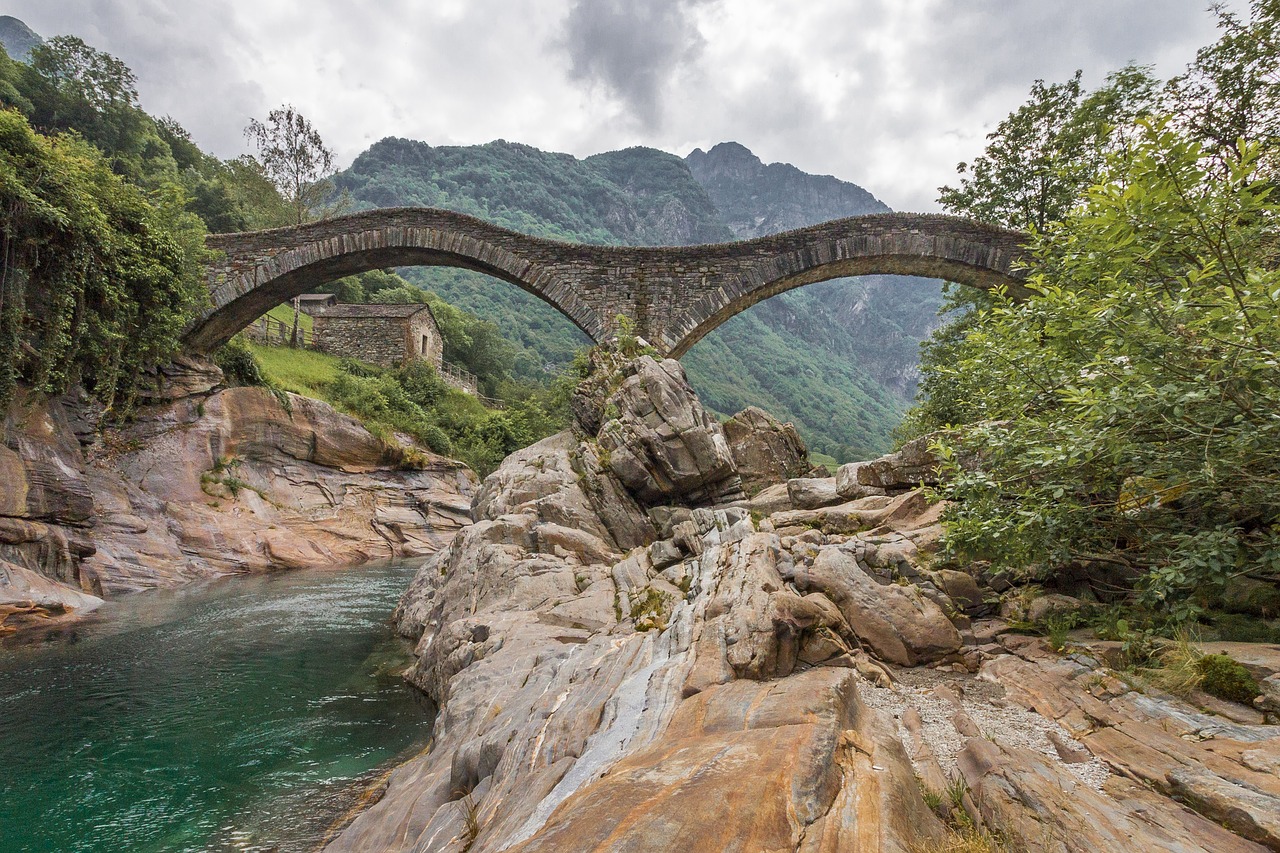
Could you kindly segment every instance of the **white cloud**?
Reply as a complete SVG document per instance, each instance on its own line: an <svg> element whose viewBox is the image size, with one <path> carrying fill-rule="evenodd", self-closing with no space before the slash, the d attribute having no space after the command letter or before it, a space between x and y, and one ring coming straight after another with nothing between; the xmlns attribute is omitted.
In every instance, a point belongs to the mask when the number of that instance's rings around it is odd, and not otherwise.
<svg viewBox="0 0 1280 853"><path fill-rule="evenodd" d="M980 152L986 132L1024 98L1033 79L1063 80L1080 67L1091 84L1130 60L1156 64L1160 74L1175 74L1215 32L1202 0L1077 0L1069 4L1022 0L700 0L390 0L373 4L315 0L304 6L290 0L129 0L107 4L84 0L11 0L8 11L43 35L74 34L126 61L136 71L144 107L179 119L202 145L225 157L246 151L241 131L249 118L289 101L311 119L345 164L375 140L391 134L439 144L470 144L502 138L581 156L639 143L678 153L728 140L741 142L762 157L857 182L898 209L932 210L937 185L954 180L954 164Z"/></svg>

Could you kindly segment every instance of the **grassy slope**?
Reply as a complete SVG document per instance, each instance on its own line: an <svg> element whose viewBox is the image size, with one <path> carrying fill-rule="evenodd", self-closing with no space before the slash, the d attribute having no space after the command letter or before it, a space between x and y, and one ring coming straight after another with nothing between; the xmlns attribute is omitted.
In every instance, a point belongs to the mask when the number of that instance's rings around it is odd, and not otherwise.
<svg viewBox="0 0 1280 853"><path fill-rule="evenodd" d="M283 390L330 402L326 395L326 388L340 375L339 358L316 351L250 344L250 348L254 355L265 378L273 385Z"/></svg>
<svg viewBox="0 0 1280 853"><path fill-rule="evenodd" d="M270 317L291 327L294 319L294 312L291 304L287 303L278 305L269 311L266 316ZM305 313L299 312L298 317L299 328L311 333L313 326L313 320L311 316Z"/></svg>

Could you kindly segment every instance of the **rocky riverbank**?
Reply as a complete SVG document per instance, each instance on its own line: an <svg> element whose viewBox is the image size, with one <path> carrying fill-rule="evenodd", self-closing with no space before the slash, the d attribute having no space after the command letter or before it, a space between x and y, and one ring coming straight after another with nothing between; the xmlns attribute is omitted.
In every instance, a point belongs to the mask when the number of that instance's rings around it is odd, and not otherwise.
<svg viewBox="0 0 1280 853"><path fill-rule="evenodd" d="M0 462L0 630L90 611L104 597L228 574L358 563L435 552L467 521L475 478L465 466L403 443L373 436L357 421L309 398L257 388L205 389L140 406L129 424L102 430L92 406L72 396L49 400L21 392L6 414Z"/></svg>
<svg viewBox="0 0 1280 853"><path fill-rule="evenodd" d="M916 489L922 477L918 446L832 478L793 479L805 462L784 425L755 413L739 420L732 439L703 411L676 362L603 358L574 399L575 428L510 456L477 490L473 523L423 567L395 613L398 629L418 643L410 679L441 705L434 748L393 772L379 801L334 836L330 851L841 850L947 850L975 826L1009 850L1280 850L1279 729L1256 715L1238 723L1124 683L1085 650L1063 657L990 616L980 575L929 568L939 534L938 511Z"/></svg>

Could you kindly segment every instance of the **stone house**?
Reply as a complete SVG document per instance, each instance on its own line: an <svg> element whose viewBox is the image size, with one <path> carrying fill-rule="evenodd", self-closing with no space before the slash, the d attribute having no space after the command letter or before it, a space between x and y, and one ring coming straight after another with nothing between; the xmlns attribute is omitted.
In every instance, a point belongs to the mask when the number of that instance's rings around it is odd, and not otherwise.
<svg viewBox="0 0 1280 853"><path fill-rule="evenodd" d="M414 359L425 359L439 371L442 367L443 340L430 308L424 304L337 304L312 310L314 347L336 356L354 358L386 367L393 367Z"/></svg>
<svg viewBox="0 0 1280 853"><path fill-rule="evenodd" d="M300 310L305 313L312 314L319 310L336 305L338 297L334 294L320 293L304 293L297 297L296 301Z"/></svg>

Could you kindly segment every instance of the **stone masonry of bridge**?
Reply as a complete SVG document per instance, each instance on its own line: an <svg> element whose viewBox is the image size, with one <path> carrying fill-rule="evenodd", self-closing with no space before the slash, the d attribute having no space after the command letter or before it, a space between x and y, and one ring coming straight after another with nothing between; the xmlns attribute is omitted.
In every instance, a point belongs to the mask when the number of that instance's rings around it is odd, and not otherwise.
<svg viewBox="0 0 1280 853"><path fill-rule="evenodd" d="M624 247L571 244L519 234L465 215L429 207L373 210L302 225L266 231L210 236L207 244L221 256L209 268L211 304L186 332L185 343L192 351L209 353L272 307L334 279L374 269L420 265L452 266L473 270L510 282L550 303L598 343L608 337L619 313L634 319L640 334L663 353L678 358L709 331L757 302L796 287L838 277L872 274L895 274L940 278L984 289L1002 286L1015 298L1025 297L1026 234L943 215L881 214L847 218L747 241L682 247Z"/></svg>

